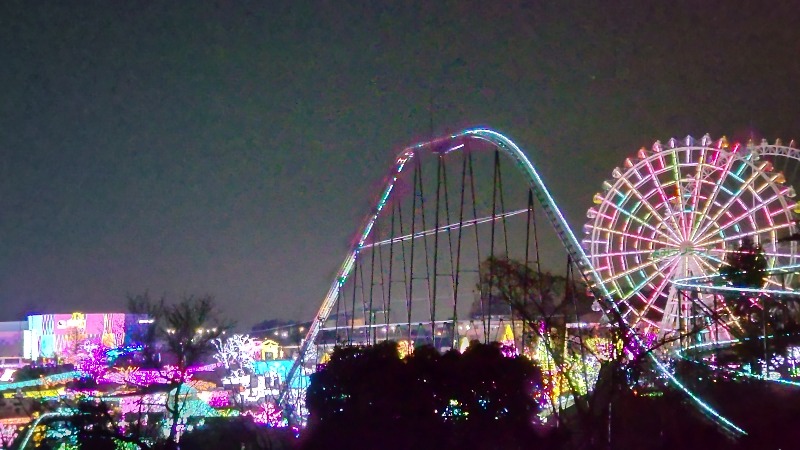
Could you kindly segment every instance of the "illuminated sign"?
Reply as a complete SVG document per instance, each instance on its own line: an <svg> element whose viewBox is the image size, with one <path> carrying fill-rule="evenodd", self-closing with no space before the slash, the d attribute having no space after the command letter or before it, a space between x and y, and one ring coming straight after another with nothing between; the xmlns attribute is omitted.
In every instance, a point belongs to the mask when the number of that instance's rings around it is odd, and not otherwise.
<svg viewBox="0 0 800 450"><path fill-rule="evenodd" d="M86 319L84 314L80 313L72 313L72 318L65 320L59 320L57 323L57 329L67 329L71 328L84 329L86 328Z"/></svg>

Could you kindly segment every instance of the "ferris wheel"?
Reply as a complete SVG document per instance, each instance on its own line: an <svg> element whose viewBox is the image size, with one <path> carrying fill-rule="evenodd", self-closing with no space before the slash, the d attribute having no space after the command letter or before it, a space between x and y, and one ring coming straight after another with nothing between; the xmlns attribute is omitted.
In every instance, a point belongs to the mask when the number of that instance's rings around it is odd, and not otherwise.
<svg viewBox="0 0 800 450"><path fill-rule="evenodd" d="M781 139L776 139L771 145L765 138L758 143L751 141L747 143L747 151L753 153L753 157L762 160L766 160L773 164L774 169L783 173L786 179L787 184L794 186L800 185L800 152L795 141L791 140L786 146Z"/></svg>
<svg viewBox="0 0 800 450"><path fill-rule="evenodd" d="M704 340L724 339L733 320L726 308L713 294L678 292L670 281L681 278L716 274L729 252L737 250L746 239L762 245L771 266L790 264L796 261L794 244L781 243L778 239L795 232L793 206L794 189L786 185L784 175L774 171L769 161L759 159L758 153L746 151L737 144L730 146L724 137L715 142L707 135L697 142L690 135L681 141L671 138L666 146L657 141L650 151L641 148L636 157L626 159L623 167L612 170L612 179L603 183L603 191L594 196L594 205L588 211L582 244L597 274L595 282L603 284L617 303L624 319L632 328L670 335L695 329ZM768 283L780 284L776 279Z"/></svg>

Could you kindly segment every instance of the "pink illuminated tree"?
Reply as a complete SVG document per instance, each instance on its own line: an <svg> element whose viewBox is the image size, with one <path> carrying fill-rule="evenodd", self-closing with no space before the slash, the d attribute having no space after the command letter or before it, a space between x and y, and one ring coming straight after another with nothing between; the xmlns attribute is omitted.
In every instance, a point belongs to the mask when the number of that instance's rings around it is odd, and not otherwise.
<svg viewBox="0 0 800 450"><path fill-rule="evenodd" d="M169 442L176 443L178 439L179 424L188 398L183 392L189 392L184 387L189 380L192 368L204 362L214 351L213 342L225 334L233 324L222 317L213 298L208 295L198 297L185 295L178 303L167 303L164 298L154 302L146 293L129 299L129 307L132 313L145 315L152 320L151 326L140 333L148 338L143 344L150 354L161 352L167 353L172 361L172 369L162 373L167 379L170 391L177 394L168 397L165 405L170 422Z"/></svg>

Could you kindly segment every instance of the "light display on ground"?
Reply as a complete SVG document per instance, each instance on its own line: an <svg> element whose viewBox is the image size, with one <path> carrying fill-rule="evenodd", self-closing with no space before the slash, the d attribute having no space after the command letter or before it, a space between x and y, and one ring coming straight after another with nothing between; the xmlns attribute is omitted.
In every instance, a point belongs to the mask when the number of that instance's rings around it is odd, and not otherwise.
<svg viewBox="0 0 800 450"><path fill-rule="evenodd" d="M207 390L199 390L198 395L199 398L215 409L224 408L231 406L230 395L229 391L221 390L215 390L211 391Z"/></svg>
<svg viewBox="0 0 800 450"><path fill-rule="evenodd" d="M47 399L54 399L61 398L67 395L67 391L62 387L57 389L42 389L13 392L3 392L3 398L9 399L12 398L24 398Z"/></svg>
<svg viewBox="0 0 800 450"><path fill-rule="evenodd" d="M602 358L590 351L574 351L563 348L563 362L559 365L553 356L554 350L557 342L545 334L545 338L537 338L535 347L524 353L538 364L543 373L543 386L541 386L541 392L537 392L537 400L543 409L551 409L556 405L560 404L562 397L575 395L585 395L593 388L599 376L599 371ZM590 343L595 346L605 347L611 344L606 338L593 337Z"/></svg>
<svg viewBox="0 0 800 450"><path fill-rule="evenodd" d="M401 340L397 342L397 346L398 356L402 359L414 352L414 341Z"/></svg>
<svg viewBox="0 0 800 450"><path fill-rule="evenodd" d="M450 399L448 404L441 413L441 417L442 417L447 421L457 421L465 419L469 416L469 412L464 410L463 407L459 401L454 399ZM434 411L437 413L439 411Z"/></svg>
<svg viewBox="0 0 800 450"><path fill-rule="evenodd" d="M288 421L284 418L281 410L272 403L269 402L262 405L258 411L246 411L244 415L252 417L255 422L272 427L284 427L288 425Z"/></svg>
<svg viewBox="0 0 800 450"><path fill-rule="evenodd" d="M252 372L255 360L254 355L257 349L255 341L249 335L235 334L225 339L216 339L212 341L217 351L214 357L222 366L231 373L231 376L241 376L248 372Z"/></svg>
<svg viewBox="0 0 800 450"><path fill-rule="evenodd" d="M193 374L200 372L209 372L216 369L217 363L212 364L200 365L188 368L185 375L181 373L180 369L174 366L167 365L160 369L142 369L135 367L127 367L109 370L94 378L99 382L121 384L131 384L144 387L156 384L168 384L183 377L186 382L191 381Z"/></svg>
<svg viewBox="0 0 800 450"><path fill-rule="evenodd" d="M63 384L81 378L84 374L80 371L70 371L64 373L45 376L37 379L16 382L3 384L0 384L0 391L6 391L22 389L33 387L59 384Z"/></svg>
<svg viewBox="0 0 800 450"><path fill-rule="evenodd" d="M0 384L0 394L7 399L57 400L75 403L88 399L101 400L112 406L114 415L120 415L120 426L128 426L133 422L121 418L132 415L134 422L146 423L151 414L164 415L167 406L177 394L180 398L181 417L178 429L185 433L195 426L188 419L237 415L241 415L240 411L231 409L232 401L231 396L236 390L221 389L214 382L197 379L198 372L214 372L228 361L228 369L239 366L241 378L250 381L251 375L258 380L257 386L247 390L253 397L249 403L245 397L238 400L248 415L258 424L271 427L288 425L280 409L271 403L263 403L264 398L268 398L268 389L277 396L277 386L282 383L291 365L291 361L255 361L255 357L261 356L265 348L272 355L281 355L283 350L252 345L252 340L245 336L233 338L227 348L221 342L223 353L228 350L228 355L214 363L190 367L184 376L177 367L167 365L158 369L145 369L134 366L115 366L120 356L141 351L141 347L124 347L110 348L88 339L79 344L74 355L76 370L19 382ZM183 382L180 394L175 391L142 394L140 389L172 385L180 378ZM23 416L0 424L4 435L14 434L17 424L31 420ZM304 396L294 391L306 387L308 376L295 377L292 396L302 400ZM66 384L83 379L100 383L98 388L83 388L81 382L67 389ZM169 420L161 419L159 424L165 437L169 430ZM254 401L262 403L255 409L251 406ZM305 404L299 404L298 409L304 412ZM84 386L96 386L91 382Z"/></svg>
<svg viewBox="0 0 800 450"><path fill-rule="evenodd" d="M77 357L77 366L78 370L90 377L95 378L107 369L109 359L107 355L108 350L101 345L90 341L85 341L80 347Z"/></svg>
<svg viewBox="0 0 800 450"><path fill-rule="evenodd" d="M165 411L165 405L169 402L171 403L177 391L174 389L168 393L164 392L134 396L116 397L101 397L100 399L111 402L117 403L121 414L124 416L131 414L160 413ZM221 414L200 398L200 394L194 389L187 386L183 386L180 391L181 401L181 417L185 419L192 417L217 417Z"/></svg>
<svg viewBox="0 0 800 450"><path fill-rule="evenodd" d="M501 349L504 356L509 357L515 357L519 355L519 352L516 345L514 333L510 324L506 324L504 328L504 332L502 337L500 341Z"/></svg>
<svg viewBox="0 0 800 450"><path fill-rule="evenodd" d="M794 346L787 347L782 354L773 354L768 356L768 362L763 358L756 358L754 365L749 362L729 362L723 365L716 361L716 350L720 349L731 348L735 349L743 340L734 339L717 343L703 343L692 345L680 350L676 353L677 357L693 363L702 365L716 372L728 374L738 377L776 383L793 386L800 387L800 375L798 371L800 363L800 347ZM767 339L771 339L775 336L767 336ZM757 340L761 340L765 337L758 337Z"/></svg>

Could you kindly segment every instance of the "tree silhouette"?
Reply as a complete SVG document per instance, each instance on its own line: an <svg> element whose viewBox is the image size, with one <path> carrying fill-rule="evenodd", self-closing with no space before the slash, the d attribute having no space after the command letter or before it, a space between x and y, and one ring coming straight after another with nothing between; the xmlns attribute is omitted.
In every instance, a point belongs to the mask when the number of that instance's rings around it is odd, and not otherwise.
<svg viewBox="0 0 800 450"><path fill-rule="evenodd" d="M719 273L729 286L741 288L759 288L763 286L768 263L763 249L760 244L756 244L750 239L746 237L742 240L741 246L736 251L728 252L725 262L719 270Z"/></svg>
<svg viewBox="0 0 800 450"><path fill-rule="evenodd" d="M142 342L145 349L144 354L154 363L153 355L159 350L164 351L171 357L175 370L161 371L169 377L169 390L175 394L168 397L166 407L171 423L168 442L173 443L178 441L178 426L188 397L185 387L189 377L189 368L202 362L215 351L212 342L224 334L233 324L222 318L212 297L207 295L199 297L187 296L177 303L167 303L163 298L154 302L146 293L129 299L129 308L133 314L145 314L153 320L152 325L142 334L150 341Z"/></svg>
<svg viewBox="0 0 800 450"><path fill-rule="evenodd" d="M466 446L477 448L528 448L531 444L541 440L535 433L532 422L539 409L533 398L534 391L541 385L541 373L530 361L522 357L505 358L498 345L474 343L462 354L452 350L441 356L433 347L420 347L403 359L399 359L396 343L389 341L370 347L341 347L334 350L330 361L324 368L313 375L307 395L307 404L310 414L306 448L319 448L323 444L328 448L462 448Z"/></svg>
<svg viewBox="0 0 800 450"><path fill-rule="evenodd" d="M479 318L490 315L509 315L519 307L527 308L532 315L549 316L557 314L564 298L566 282L566 277L546 272L538 272L522 262L503 257L491 257L482 262L480 269L480 282L479 286L480 296L473 303L470 313L472 318Z"/></svg>
<svg viewBox="0 0 800 450"><path fill-rule="evenodd" d="M767 360L767 341L765 337L769 328L771 332L769 308L779 305L774 301L759 293L740 293L724 294L725 305L737 321L729 328L733 334L740 338L740 343L737 347L740 356L757 368L757 360L761 357ZM739 248L727 254L724 264L719 269L720 276L729 287L759 289L764 286L768 263L762 247L748 238L744 238Z"/></svg>

